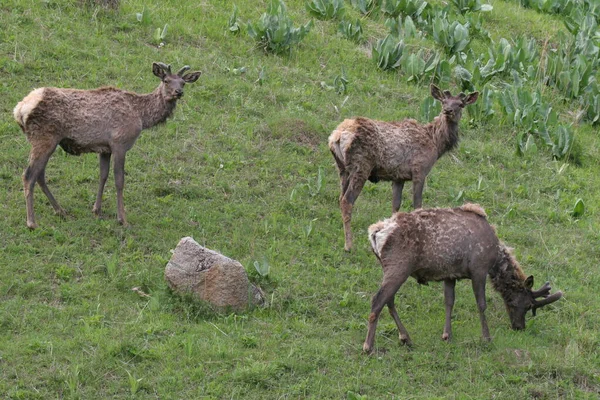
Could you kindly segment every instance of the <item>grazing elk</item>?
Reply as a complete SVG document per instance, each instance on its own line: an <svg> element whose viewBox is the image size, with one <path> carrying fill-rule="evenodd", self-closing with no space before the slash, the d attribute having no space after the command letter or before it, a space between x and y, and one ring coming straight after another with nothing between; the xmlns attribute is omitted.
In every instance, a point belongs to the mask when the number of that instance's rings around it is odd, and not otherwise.
<svg viewBox="0 0 600 400"><path fill-rule="evenodd" d="M100 215L103 190L108 176L111 156L114 157L114 172L117 196L117 215L119 223L127 225L123 201L125 153L133 146L141 131L163 122L173 113L178 99L182 97L185 83L195 82L202 72L183 73L190 69L186 65L177 74L172 74L170 65L159 63L153 63L153 72L162 82L152 93L142 95L111 87L104 87L92 90L82 90L47 87L35 89L14 108L14 117L25 134L31 145L29 164L24 173L23 180L27 211L27 225L31 230L37 227L35 220L33 205L33 194L36 181L49 200L55 211L62 216L66 215L53 196L45 182L45 170L48 160L59 144L67 153L74 155L91 152L99 153L100 175L99 187L93 210L96 215Z"/></svg>
<svg viewBox="0 0 600 400"><path fill-rule="evenodd" d="M381 180L392 181L393 201L392 208L393 212L398 211L401 204L403 187L406 181L413 181L413 208L421 208L423 187L427 176L437 159L458 144L458 127L463 108L477 100L478 91L467 95L462 93L453 97L449 91L442 92L437 86L431 84L431 95L442 103L442 112L433 122L423 125L412 119L395 122L386 122L362 118L346 119L333 131L329 138L329 146L338 168L341 184L341 194L339 199L345 234L345 250L349 251L352 245L351 218L353 205L367 180L375 183Z"/></svg>
<svg viewBox="0 0 600 400"><path fill-rule="evenodd" d="M471 279L479 313L484 339L491 340L485 316L486 303L485 294L486 279L489 274L494 289L499 292L505 303L513 330L524 330L526 312L531 309L535 316L536 309L559 299L563 295L560 291L550 295L549 282L533 292L533 276L526 277L508 248L499 241L494 229L487 221L485 212L479 205L467 204L460 207L449 209L420 209L410 213L398 212L390 218L369 226L369 237L372 248L383 268L383 281L379 290L372 300L367 336L363 346L364 352L370 352L374 344L376 326L381 311L386 304L400 332L399 337L403 343L410 344L410 337L399 318L394 305L394 297L401 285L411 276L421 285L431 281L444 281L445 308L446 314L442 339L447 340L451 339L451 317L454 301L454 287L457 279ZM535 300L541 296L545 299Z"/></svg>

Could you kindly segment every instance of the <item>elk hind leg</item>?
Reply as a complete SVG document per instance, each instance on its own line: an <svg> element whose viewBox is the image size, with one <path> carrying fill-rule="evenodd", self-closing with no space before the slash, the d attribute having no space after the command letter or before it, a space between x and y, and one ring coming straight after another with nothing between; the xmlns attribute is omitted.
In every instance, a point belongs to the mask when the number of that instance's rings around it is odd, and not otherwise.
<svg viewBox="0 0 600 400"><path fill-rule="evenodd" d="M353 205L361 191L368 177L361 174L354 174L349 176L348 186L347 187L340 199L340 207L343 221L345 236L345 250L350 251L352 244L351 219Z"/></svg>
<svg viewBox="0 0 600 400"><path fill-rule="evenodd" d="M384 306L387 305L400 331L400 338L402 341L402 336L406 334L406 340L411 341L406 330L401 323L396 312L393 302L394 297L401 285L405 282L408 277L408 274L400 274L392 278L388 278L384 277L381 287L372 299L371 310L369 317L368 332L363 347L363 351L367 353L371 352L374 344L377 321ZM391 307L389 306L390 302L393 303Z"/></svg>
<svg viewBox="0 0 600 400"><path fill-rule="evenodd" d="M390 314L394 320L399 331L399 339L401 343L411 346L412 342L408 333L406 329L401 322L397 313L394 303L394 295L387 304L388 308Z"/></svg>
<svg viewBox="0 0 600 400"><path fill-rule="evenodd" d="M27 225L29 229L34 229L38 226L35 221L35 217L33 203L33 198L35 183L40 180L40 175L43 174L47 163L49 159L56 147L57 142L37 142L32 144L29 159L29 165L25 170L23 176L24 193L26 201L27 217ZM40 186L49 199L53 206L58 205L56 201L49 191L45 182L45 177L42 176Z"/></svg>
<svg viewBox="0 0 600 400"><path fill-rule="evenodd" d="M64 218L67 216L66 212L58 203L55 199L48 187L46 182L45 175L45 168L38 174L37 182L48 199L57 214Z"/></svg>

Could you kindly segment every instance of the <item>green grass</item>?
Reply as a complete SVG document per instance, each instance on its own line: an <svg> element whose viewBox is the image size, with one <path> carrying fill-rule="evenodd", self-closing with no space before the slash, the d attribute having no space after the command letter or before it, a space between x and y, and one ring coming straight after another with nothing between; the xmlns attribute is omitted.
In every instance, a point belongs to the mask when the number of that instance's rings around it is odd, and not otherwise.
<svg viewBox="0 0 600 400"><path fill-rule="evenodd" d="M343 119L357 114L379 119L418 118L419 105L428 93L427 85L407 84L401 73L378 71L369 55L370 45L357 45L338 36L336 22L317 21L307 39L288 56L265 55L245 32L246 22L257 20L266 8L266 1L236 1L242 32L237 37L226 32L234 2L167 0L149 5L139 0L123 0L118 11L84 7L76 0L5 0L0 6L0 208L4 223L0 231L0 399L104 398L229 398L244 399L285 398L489 398L512 399L597 398L600 394L599 278L600 244L600 139L596 128L584 125L574 127L581 165L553 161L545 150L521 157L515 153L515 131L499 117L477 128L462 123L460 147L434 165L424 193L424 205L441 208L472 200L484 206L500 237L513 248L526 273L535 275L537 287L550 279L553 289L565 292L564 298L529 318L525 332L512 332L501 298L488 286L488 321L494 340L489 344L481 342L479 319L469 281L458 283L451 344L440 341L444 317L442 285L420 286L412 279L397 293L397 308L416 345L411 349L399 345L393 320L384 311L378 328L375 353L368 357L361 352L372 295L378 290L382 272L367 243L367 226L391 214L391 189L387 183L367 184L356 204L353 223L355 249L344 254L337 173L326 143L329 133ZM158 83L150 71L153 60L204 71L199 81L187 88L172 120L144 132L127 156L125 198L129 229L117 225L114 183L111 175L105 192L104 219L96 219L91 211L97 189L98 163L94 155L71 157L58 148L47 166L48 184L70 217L61 221L37 187L35 207L39 230L27 230L21 176L27 164L29 145L12 117L12 109L31 89L42 86L89 88L111 85L140 92L151 92ZM171 251L183 235L242 262L253 281L266 289L269 306L240 314L214 314L205 306L170 294L162 275ZM557 17L540 14L497 0L485 20L494 39L531 32L541 44L563 26ZM364 20L367 44L386 35L381 17ZM289 0L286 5L297 26L310 20L301 0ZM321 81L331 86L344 67L349 81L346 96L322 88ZM566 122L578 104L566 102L545 88ZM152 36L156 28L169 25L164 47L157 47ZM585 201L585 214L577 220L569 215L578 197ZM268 278L258 276L252 263L266 261L272 266ZM144 26L135 17L145 6L151 20ZM140 297L131 288L139 287L153 297ZM402 209L411 209L409 188ZM261 85L257 82L261 69L267 74ZM346 2L348 14L358 16ZM321 168L322 186L316 183ZM435 47L428 39L422 46Z"/></svg>

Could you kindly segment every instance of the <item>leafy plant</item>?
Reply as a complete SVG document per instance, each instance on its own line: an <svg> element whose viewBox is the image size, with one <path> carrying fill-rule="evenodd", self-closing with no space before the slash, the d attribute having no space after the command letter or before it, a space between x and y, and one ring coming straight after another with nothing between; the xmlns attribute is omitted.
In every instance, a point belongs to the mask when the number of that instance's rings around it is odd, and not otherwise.
<svg viewBox="0 0 600 400"><path fill-rule="evenodd" d="M339 18L344 14L345 9L343 0L308 0L305 4L308 11L319 19L328 20Z"/></svg>
<svg viewBox="0 0 600 400"><path fill-rule="evenodd" d="M369 15L375 11L375 10L381 6L382 0L351 0L352 6L364 15Z"/></svg>
<svg viewBox="0 0 600 400"><path fill-rule="evenodd" d="M430 121L441 112L441 104L432 97L427 95L424 100L421 104L420 109L421 121L426 122Z"/></svg>
<svg viewBox="0 0 600 400"><path fill-rule="evenodd" d="M356 42L362 41L363 29L359 18L354 21L347 19L345 19L340 22L338 29L342 36L349 40Z"/></svg>
<svg viewBox="0 0 600 400"><path fill-rule="evenodd" d="M284 3L280 0L271 0L268 7L267 12L262 15L258 22L254 23L248 22L248 34L257 41L259 46L266 52L278 54L291 51L292 48L303 40L310 31L313 25L312 20L298 28L294 27L291 19L288 14Z"/></svg>
<svg viewBox="0 0 600 400"><path fill-rule="evenodd" d="M141 13L136 13L136 17L137 21L141 23L141 25L146 26L150 24L150 14L147 8L143 6L143 9Z"/></svg>
<svg viewBox="0 0 600 400"><path fill-rule="evenodd" d="M425 9L428 4L425 0L386 0L382 7L382 12L395 18L401 16L410 16L411 18L418 19Z"/></svg>
<svg viewBox="0 0 600 400"><path fill-rule="evenodd" d="M568 157L573 145L574 139L571 127L561 125L554 129L544 132L542 130L541 135L551 152L553 157L557 159L564 159Z"/></svg>
<svg viewBox="0 0 600 400"><path fill-rule="evenodd" d="M469 31L468 26L462 24L456 20L451 23L449 23L447 19L438 16L432 21L433 36L434 40L443 48L446 53L451 55L460 53L466 49L470 42Z"/></svg>
<svg viewBox="0 0 600 400"><path fill-rule="evenodd" d="M576 218L582 217L585 211L585 206L584 202L580 197L576 202L573 208L571 215Z"/></svg>
<svg viewBox="0 0 600 400"><path fill-rule="evenodd" d="M385 22L385 26L389 28L390 34L396 37L406 39L416 37L420 37L421 35L420 31L418 31L416 26L410 16L406 16L403 22L402 16L399 16L395 18L388 18Z"/></svg>
<svg viewBox="0 0 600 400"><path fill-rule="evenodd" d="M398 68L400 65L401 58L403 54L405 46L403 41L397 41L393 36L389 35L382 39L378 40L373 46L372 51L372 57L375 61L378 67L383 70L394 69Z"/></svg>
<svg viewBox="0 0 600 400"><path fill-rule="evenodd" d="M141 382L143 378L137 378L127 370L125 370L128 375L128 379L130 388L130 391L131 395L135 395L140 389L140 382Z"/></svg>
<svg viewBox="0 0 600 400"><path fill-rule="evenodd" d="M413 53L403 57L401 61L401 66L402 70L407 77L407 81L412 81L419 82L424 78L434 74L437 66L440 60L439 54L435 52L431 52L420 49L417 53Z"/></svg>
<svg viewBox="0 0 600 400"><path fill-rule="evenodd" d="M255 260L253 264L255 269L261 277L266 277L269 275L270 271L270 265L266 259L267 258L263 258L262 262L256 261Z"/></svg>
<svg viewBox="0 0 600 400"><path fill-rule="evenodd" d="M482 5L480 0L451 0L451 2L456 8L460 14L464 14L482 11L491 11L493 8L493 6L486 4Z"/></svg>
<svg viewBox="0 0 600 400"><path fill-rule="evenodd" d="M495 90L491 89L489 85L486 85L480 92L478 100L474 103L467 107L467 112L471 119L472 123L476 121L481 122L486 122L490 120L495 113L494 108L493 110L496 94Z"/></svg>
<svg viewBox="0 0 600 400"><path fill-rule="evenodd" d="M236 5L235 4L231 15L228 21L228 31L234 34L238 34L241 30L237 20L238 20L238 9Z"/></svg>
<svg viewBox="0 0 600 400"><path fill-rule="evenodd" d="M167 32L168 24L165 24L163 28L156 28L153 38L154 38L155 44L163 46L167 35Z"/></svg>
<svg viewBox="0 0 600 400"><path fill-rule="evenodd" d="M344 69L342 68L341 74L336 76L334 79L334 87L337 93L340 94L345 94L347 90L347 86L349 82Z"/></svg>

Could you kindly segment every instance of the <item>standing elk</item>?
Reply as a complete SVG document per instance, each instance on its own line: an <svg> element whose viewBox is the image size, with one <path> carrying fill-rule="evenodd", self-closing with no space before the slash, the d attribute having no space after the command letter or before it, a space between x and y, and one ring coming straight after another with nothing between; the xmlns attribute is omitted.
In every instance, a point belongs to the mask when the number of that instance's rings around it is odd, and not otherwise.
<svg viewBox="0 0 600 400"><path fill-rule="evenodd" d="M332 133L329 138L329 146L338 168L341 184L341 194L339 200L345 235L345 250L349 251L352 246L351 217L353 205L367 180L375 183L381 180L392 181L393 201L392 208L393 212L398 211L401 204L403 187L406 181L413 181L413 205L415 209L421 208L423 187L427 176L437 159L457 145L459 137L458 130L463 108L477 100L478 91L467 95L462 93L453 97L449 91L441 91L436 85L431 85L431 95L442 103L442 112L432 122L424 125L413 119L407 119L397 122L385 122L360 117L343 121Z"/></svg>
<svg viewBox="0 0 600 400"><path fill-rule="evenodd" d="M37 228L32 200L36 181L57 213L63 217L67 214L59 205L48 188L45 178L46 164L58 145L70 154L75 155L92 152L99 154L100 174L99 188L93 210L96 215L100 215L103 190L108 176L111 156L114 156L114 172L117 197L117 216L119 223L126 225L123 197L125 156L127 151L132 147L142 131L165 121L173 113L177 102L183 95L184 84L195 82L202 72L183 73L191 68L185 66L177 74L172 74L170 65L162 63L153 63L153 73L162 81L151 94L138 94L111 87L104 87L92 90L82 90L47 87L35 89L14 107L14 117L26 136L31 145L29 164L23 175L23 180L27 211L27 226L31 229Z"/></svg>
<svg viewBox="0 0 600 400"><path fill-rule="evenodd" d="M525 329L525 315L529 309L535 315L536 309L560 299L562 295L560 291L550 295L550 287L548 282L538 290L533 290L533 276L526 277L511 252L498 238L493 227L488 223L485 212L479 205L466 204L460 207L449 209L420 209L410 213L398 212L390 218L369 226L369 237L372 248L383 268L383 281L379 290L372 299L367 336L363 346L365 352L371 352L374 344L376 325L382 309L386 304L398 328L400 341L409 345L411 341L407 331L400 321L394 305L394 298L401 285L412 275L421 285L431 281L444 281L445 309L445 323L442 339L447 340L451 339L451 315L455 298L454 287L457 279L471 279L478 308L483 338L491 340L485 316L486 302L485 295L486 277L490 276L493 287L503 297L510 319L512 329L519 330Z"/></svg>

